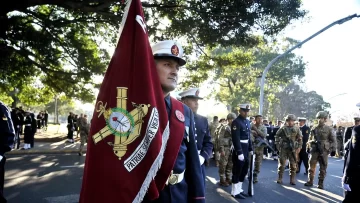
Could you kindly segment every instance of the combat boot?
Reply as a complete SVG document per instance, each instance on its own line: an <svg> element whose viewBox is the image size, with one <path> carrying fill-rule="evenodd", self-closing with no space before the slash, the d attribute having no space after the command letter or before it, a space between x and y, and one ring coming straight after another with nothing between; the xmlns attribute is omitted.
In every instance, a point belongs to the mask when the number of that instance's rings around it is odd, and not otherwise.
<svg viewBox="0 0 360 203"><path fill-rule="evenodd" d="M254 173L253 176L253 183L257 183L258 182L258 178L256 173Z"/></svg>
<svg viewBox="0 0 360 203"><path fill-rule="evenodd" d="M313 181L314 177L310 177L310 179L303 185L306 186L313 186Z"/></svg>
<svg viewBox="0 0 360 203"><path fill-rule="evenodd" d="M323 180L319 180L317 188L322 189L324 189L323 182Z"/></svg>
<svg viewBox="0 0 360 203"><path fill-rule="evenodd" d="M226 181L230 186L232 183L231 179L229 178L227 178Z"/></svg>
<svg viewBox="0 0 360 203"><path fill-rule="evenodd" d="M282 174L278 174L277 184L278 182L278 184L282 184L282 179L283 175Z"/></svg>
<svg viewBox="0 0 360 203"><path fill-rule="evenodd" d="M290 184L292 185L296 185L296 182L295 175L291 175L290 178Z"/></svg>

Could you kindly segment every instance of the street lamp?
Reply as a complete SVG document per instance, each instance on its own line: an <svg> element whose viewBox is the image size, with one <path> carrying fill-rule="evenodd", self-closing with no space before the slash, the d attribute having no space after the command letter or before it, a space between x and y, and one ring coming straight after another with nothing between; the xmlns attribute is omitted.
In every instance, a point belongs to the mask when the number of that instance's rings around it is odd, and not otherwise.
<svg viewBox="0 0 360 203"><path fill-rule="evenodd" d="M339 25L352 19L356 17L360 17L360 15L356 14L353 14L353 15L343 18L332 23L322 29L296 45L285 52L283 54L279 55L271 61L270 62L266 67L263 72L261 79L260 89L259 108L259 114L262 115L263 108L264 92L264 88L265 78L268 71L273 64L278 60L295 49L302 46L302 45L318 35L335 25L339 24Z"/></svg>
<svg viewBox="0 0 360 203"><path fill-rule="evenodd" d="M342 93L338 94L326 100L328 101L334 98L340 96L348 94L346 93Z"/></svg>

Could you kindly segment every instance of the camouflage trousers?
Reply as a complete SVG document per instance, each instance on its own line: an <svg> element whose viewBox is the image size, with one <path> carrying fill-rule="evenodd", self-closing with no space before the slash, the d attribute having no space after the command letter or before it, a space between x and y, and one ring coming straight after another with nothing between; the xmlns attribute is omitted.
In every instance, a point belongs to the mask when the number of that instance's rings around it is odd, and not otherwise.
<svg viewBox="0 0 360 203"><path fill-rule="evenodd" d="M340 156L340 151L344 150L343 149L343 138L339 136L337 136L337 141L336 150L336 154Z"/></svg>
<svg viewBox="0 0 360 203"><path fill-rule="evenodd" d="M279 153L278 166L278 174L281 175L283 174L285 167L287 159L289 160L290 164L290 175L294 175L296 174L297 166L297 161L298 160L294 159L294 155L291 154L295 152L290 151L292 150L280 149Z"/></svg>
<svg viewBox="0 0 360 203"><path fill-rule="evenodd" d="M317 152L311 153L309 160L309 170L308 177L313 180L315 175L316 164L319 162L319 168L320 166L318 179L320 180L324 180L325 179L328 162L328 156L329 152L325 150L324 151L322 156ZM324 164L320 161L321 157L323 159L324 163Z"/></svg>
<svg viewBox="0 0 360 203"><path fill-rule="evenodd" d="M220 181L231 180L233 163L231 154L230 149L229 147L225 147L223 152L224 156L220 150L219 168L219 171Z"/></svg>
<svg viewBox="0 0 360 203"><path fill-rule="evenodd" d="M80 131L80 144L79 153L82 153L83 151L84 144L87 143L88 135L85 131Z"/></svg>
<svg viewBox="0 0 360 203"><path fill-rule="evenodd" d="M259 146L261 147L256 147L255 150L255 156L256 154L255 159L254 174L258 174L260 173L260 169L263 158L264 150L264 146Z"/></svg>

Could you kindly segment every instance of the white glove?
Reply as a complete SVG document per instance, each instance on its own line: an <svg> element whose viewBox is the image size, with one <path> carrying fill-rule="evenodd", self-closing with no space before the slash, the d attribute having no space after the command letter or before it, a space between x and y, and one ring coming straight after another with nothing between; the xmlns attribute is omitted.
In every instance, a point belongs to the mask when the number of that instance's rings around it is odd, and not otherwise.
<svg viewBox="0 0 360 203"><path fill-rule="evenodd" d="M346 183L342 182L342 188L346 191L351 191L351 189L349 185L350 184L344 184Z"/></svg>
<svg viewBox="0 0 360 203"><path fill-rule="evenodd" d="M200 165L204 165L203 164L205 160L205 158L200 155L199 154Z"/></svg>
<svg viewBox="0 0 360 203"><path fill-rule="evenodd" d="M244 159L244 155L242 154L240 155L238 155L238 159L241 161L245 160Z"/></svg>
<svg viewBox="0 0 360 203"><path fill-rule="evenodd" d="M253 155L253 151L250 151L249 154L252 155Z"/></svg>

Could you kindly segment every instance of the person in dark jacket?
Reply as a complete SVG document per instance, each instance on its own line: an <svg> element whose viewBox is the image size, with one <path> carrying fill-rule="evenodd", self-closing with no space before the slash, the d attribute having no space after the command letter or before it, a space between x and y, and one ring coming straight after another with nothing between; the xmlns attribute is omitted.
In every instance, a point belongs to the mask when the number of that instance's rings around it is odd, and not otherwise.
<svg viewBox="0 0 360 203"><path fill-rule="evenodd" d="M25 112L24 129L24 145L22 149L30 149L31 147L31 139L33 130L32 129L32 120L29 112Z"/></svg>
<svg viewBox="0 0 360 203"><path fill-rule="evenodd" d="M5 165L6 160L5 153L11 150L11 146L12 147L14 142L15 132L9 108L1 101L0 102L0 202L7 202L3 194L4 185Z"/></svg>
<svg viewBox="0 0 360 203"><path fill-rule="evenodd" d="M67 129L68 127L67 141L71 143L73 143L74 142L73 135L75 129L74 122L74 114L71 112L70 111L67 121L68 119Z"/></svg>
<svg viewBox="0 0 360 203"><path fill-rule="evenodd" d="M360 153L360 126L355 126L352 131L352 135L349 142L346 143L345 149L346 151L344 165L342 181L342 186L345 192L343 203L352 203L359 202L360 196L360 157L359 159Z"/></svg>
<svg viewBox="0 0 360 203"><path fill-rule="evenodd" d="M13 109L11 113L11 117L13 122L15 133L14 144L12 148L15 149L15 148L18 149L20 148L20 129L21 121L19 115L19 110L20 109L16 108L14 109Z"/></svg>
<svg viewBox="0 0 360 203"><path fill-rule="evenodd" d="M35 118L35 115L32 113L30 113L31 121L31 127L32 129L31 134L30 147L33 148L34 146L34 138L37 130L36 126L37 122Z"/></svg>

